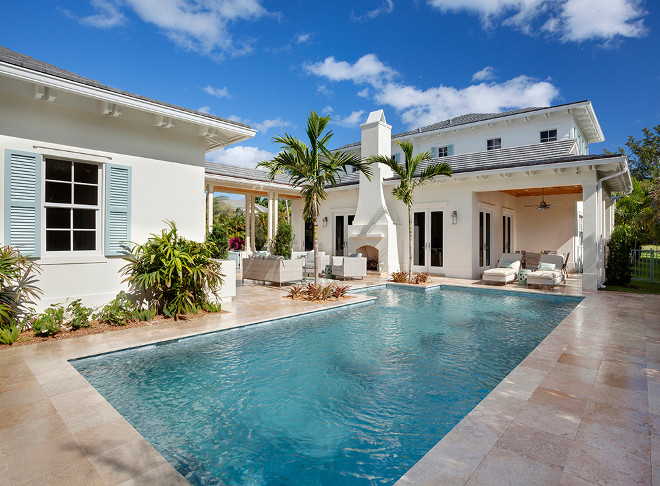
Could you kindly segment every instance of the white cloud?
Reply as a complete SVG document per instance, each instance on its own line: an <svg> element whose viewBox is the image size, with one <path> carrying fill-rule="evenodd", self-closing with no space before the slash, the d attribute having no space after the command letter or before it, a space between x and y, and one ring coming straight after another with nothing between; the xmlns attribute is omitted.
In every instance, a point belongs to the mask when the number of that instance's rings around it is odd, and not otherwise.
<svg viewBox="0 0 660 486"><path fill-rule="evenodd" d="M331 96L334 92L324 84L319 84L317 87L317 94L321 94L327 96Z"/></svg>
<svg viewBox="0 0 660 486"><path fill-rule="evenodd" d="M225 117L229 120L234 121L245 124L250 125L253 123L248 119L245 119L237 115L231 115L227 117Z"/></svg>
<svg viewBox="0 0 660 486"><path fill-rule="evenodd" d="M230 22L240 20L253 20L268 13L258 0L125 0L121 2L108 0L91 0L92 6L96 9L97 14L79 20L98 27L110 27L118 25L124 21L124 16L120 9L121 5L134 11L141 20L155 26L179 47L220 58L225 55L235 56L244 54L251 51L251 39L235 40L227 27Z"/></svg>
<svg viewBox="0 0 660 486"><path fill-rule="evenodd" d="M364 97L362 98L366 98L370 95L370 91L368 87L365 88L357 92L357 96Z"/></svg>
<svg viewBox="0 0 660 486"><path fill-rule="evenodd" d="M296 38L296 42L299 44L305 43L309 41L311 39L312 35L311 33L301 33L303 34L299 34Z"/></svg>
<svg viewBox="0 0 660 486"><path fill-rule="evenodd" d="M443 12L467 12L479 15L485 27L492 28L499 22L505 25L513 26L531 34L539 30L558 35L563 41L610 40L617 36L628 37L639 37L646 34L643 17L648 13L642 7L643 0L426 0L429 4Z"/></svg>
<svg viewBox="0 0 660 486"><path fill-rule="evenodd" d="M343 117L336 115L331 119L332 123L336 124L341 126L350 128L359 126L360 123L364 121L364 110L360 110L356 111L353 111L349 116Z"/></svg>
<svg viewBox="0 0 660 486"><path fill-rule="evenodd" d="M203 113L210 114L211 112L210 106L206 105L197 109L197 111Z"/></svg>
<svg viewBox="0 0 660 486"><path fill-rule="evenodd" d="M121 12L116 4L108 0L91 0L90 3L95 10L96 14L80 18L76 17L68 11L66 11L67 15L77 20L80 24L98 28L111 28L116 27L125 23L126 18Z"/></svg>
<svg viewBox="0 0 660 486"><path fill-rule="evenodd" d="M265 160L271 160L275 154L255 147L237 145L222 149L216 150L207 154L207 160L214 162L249 168L255 168L258 163Z"/></svg>
<svg viewBox="0 0 660 486"><path fill-rule="evenodd" d="M352 19L356 21L364 21L371 20L377 17L382 14L388 14L392 12L394 8L394 4L393 0L385 0L381 2L381 5L374 9L369 11L362 15L357 15L354 13L352 13Z"/></svg>
<svg viewBox="0 0 660 486"><path fill-rule="evenodd" d="M334 56L328 57L323 61L311 64L304 65L304 69L309 73L324 77L332 81L337 81L350 80L356 83L364 83L377 84L382 80L391 79L397 72L384 64L373 54L367 54L359 59L353 64L343 61L336 61Z"/></svg>
<svg viewBox="0 0 660 486"><path fill-rule="evenodd" d="M379 77L369 76L370 82L360 75L338 74L334 71L322 69L309 69L308 71L331 80L351 80L357 85L368 82L372 91L370 95L376 103L389 105L397 111L406 125L414 127L433 123L460 115L475 112L482 113L503 111L509 109L532 106L548 106L559 94L558 89L548 81L541 81L522 75L501 83L486 82L461 88L440 86L423 89L390 80L383 83ZM342 66L344 73L354 73L363 71L355 69L355 65L337 61L332 57L333 64ZM354 112L345 119L339 119L336 123L350 123L358 124L359 112ZM371 54L373 65L381 64L375 55ZM389 67L388 72L392 75L396 72ZM327 60L320 64L327 65Z"/></svg>
<svg viewBox="0 0 660 486"><path fill-rule="evenodd" d="M230 96L228 90L226 86L222 88L215 88L209 85L205 86L207 87L202 88L207 94L220 98L229 98Z"/></svg>
<svg viewBox="0 0 660 486"><path fill-rule="evenodd" d="M321 110L321 113L328 114L333 113L334 110L333 110L332 106L328 105Z"/></svg>
<svg viewBox="0 0 660 486"><path fill-rule="evenodd" d="M280 117L276 119L267 119L259 123L255 123L255 127L261 132L266 133L270 128L283 127L287 127L292 126L291 122L283 120Z"/></svg>
<svg viewBox="0 0 660 486"><path fill-rule="evenodd" d="M472 77L472 81L486 81L490 80L494 78L494 68L491 66L487 66L480 70L474 73Z"/></svg>

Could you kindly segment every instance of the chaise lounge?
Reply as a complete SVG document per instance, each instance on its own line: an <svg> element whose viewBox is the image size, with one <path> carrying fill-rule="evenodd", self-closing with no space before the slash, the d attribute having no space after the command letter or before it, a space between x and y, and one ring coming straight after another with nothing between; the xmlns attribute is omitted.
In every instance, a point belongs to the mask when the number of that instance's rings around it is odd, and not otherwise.
<svg viewBox="0 0 660 486"><path fill-rule="evenodd" d="M506 284L517 279L518 272L521 264L522 254L518 253L503 253L500 258L497 268L485 270L482 276L482 282L503 283L506 287Z"/></svg>
<svg viewBox="0 0 660 486"><path fill-rule="evenodd" d="M564 258L562 254L543 254L540 259L538 270L529 274L527 277L527 285L546 286L550 286L553 290L556 285L564 283L565 279L565 276L563 272Z"/></svg>

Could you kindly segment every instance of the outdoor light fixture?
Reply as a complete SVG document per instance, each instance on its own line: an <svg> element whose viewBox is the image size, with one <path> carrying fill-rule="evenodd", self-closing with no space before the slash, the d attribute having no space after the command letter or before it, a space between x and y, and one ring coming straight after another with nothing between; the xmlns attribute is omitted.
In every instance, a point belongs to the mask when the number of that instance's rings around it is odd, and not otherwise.
<svg viewBox="0 0 660 486"><path fill-rule="evenodd" d="M322 221L322 223L323 227L327 227L328 219L327 217L324 217Z"/></svg>
<svg viewBox="0 0 660 486"><path fill-rule="evenodd" d="M457 212L455 209L451 214L452 224L457 224Z"/></svg>

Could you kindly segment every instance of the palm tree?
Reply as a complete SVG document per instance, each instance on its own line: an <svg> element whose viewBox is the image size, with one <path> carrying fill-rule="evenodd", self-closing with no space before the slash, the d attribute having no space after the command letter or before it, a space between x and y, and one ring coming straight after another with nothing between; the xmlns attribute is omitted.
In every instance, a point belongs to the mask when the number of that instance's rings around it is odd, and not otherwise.
<svg viewBox="0 0 660 486"><path fill-rule="evenodd" d="M372 172L369 164L362 160L360 156L339 151L331 152L328 145L333 134L332 130L322 134L330 120L330 116L320 117L315 111L311 111L308 118L306 131L309 141L309 145L295 137L286 133L282 136L275 136L272 140L280 145L282 150L271 160L260 162L257 166L268 169L270 180L274 180L276 174L282 173L287 175L292 186L300 188L301 195L305 201L304 217L313 219L313 238L315 283L318 284L318 215L320 202L327 198L326 187L334 187L339 181L340 172L346 173L348 166L360 171L370 178Z"/></svg>
<svg viewBox="0 0 660 486"><path fill-rule="evenodd" d="M414 190L436 176L442 175L451 177L453 171L447 163L435 163L426 165L419 175L415 176L418 167L421 162L426 162L432 159L431 153L427 151L413 156L413 144L409 141L397 141L404 154L405 160L405 164L401 165L392 158L382 155L373 155L368 158L366 162L375 163L381 163L391 168L400 178L401 182L393 191L395 198L403 202L408 207L409 239L409 251L408 274L409 283L412 281L413 243L413 232L412 209L414 201Z"/></svg>

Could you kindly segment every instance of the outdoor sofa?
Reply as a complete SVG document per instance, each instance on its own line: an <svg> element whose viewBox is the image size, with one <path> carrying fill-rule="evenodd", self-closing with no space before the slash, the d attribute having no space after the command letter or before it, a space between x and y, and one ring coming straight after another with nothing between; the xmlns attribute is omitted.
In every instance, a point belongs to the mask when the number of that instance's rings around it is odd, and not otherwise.
<svg viewBox="0 0 660 486"><path fill-rule="evenodd" d="M366 275L367 269L367 258L359 256L351 256L347 257L333 257L332 270L332 275L336 278L346 279L347 278L355 278L359 277L363 279Z"/></svg>
<svg viewBox="0 0 660 486"><path fill-rule="evenodd" d="M554 289L556 285L561 284L565 282L565 276L563 270L564 260L564 256L560 254L545 254L541 255L537 271L530 273L527 277L527 285L548 286Z"/></svg>
<svg viewBox="0 0 660 486"><path fill-rule="evenodd" d="M272 282L280 284L288 282L299 281L303 278L303 269L300 260L285 260L284 257L272 255L252 255L251 257L242 259L243 270L242 271L242 278L259 281Z"/></svg>
<svg viewBox="0 0 660 486"><path fill-rule="evenodd" d="M520 253L503 253L499 260L497 268L485 270L482 276L482 282L502 283L506 286L507 283L517 280L518 273L521 264L522 254Z"/></svg>

